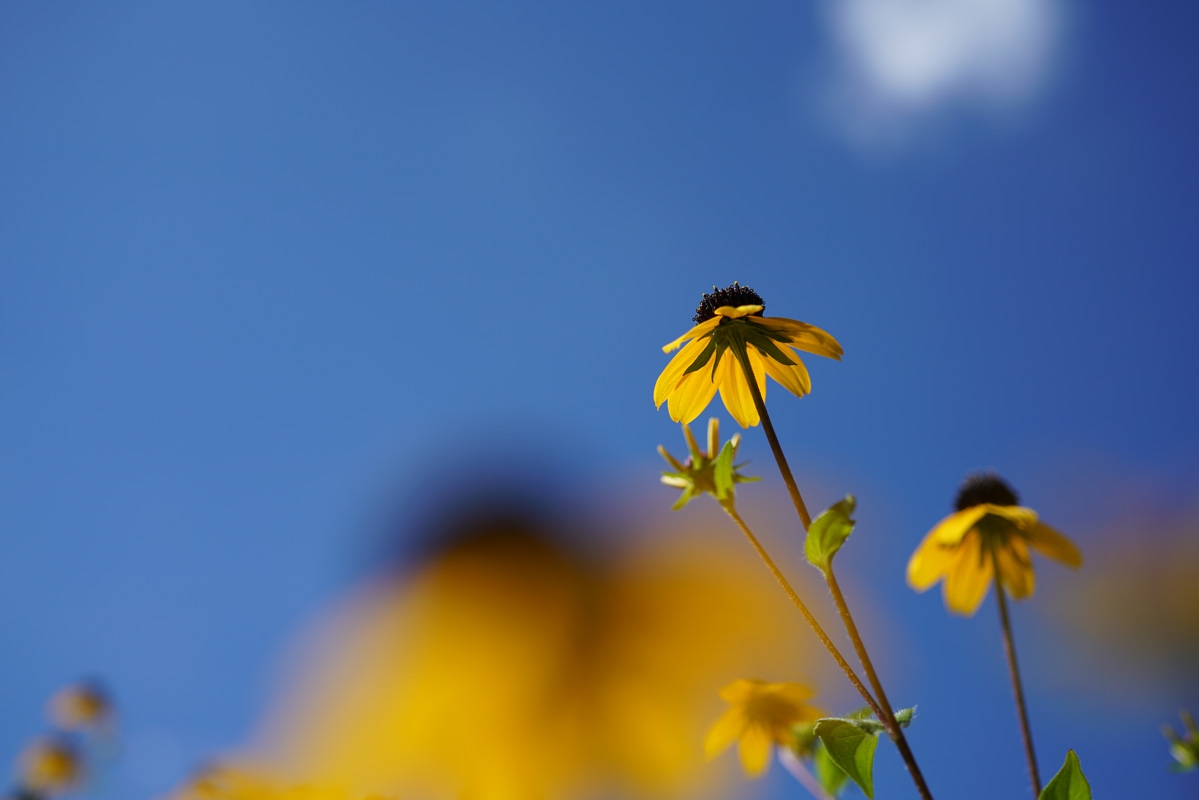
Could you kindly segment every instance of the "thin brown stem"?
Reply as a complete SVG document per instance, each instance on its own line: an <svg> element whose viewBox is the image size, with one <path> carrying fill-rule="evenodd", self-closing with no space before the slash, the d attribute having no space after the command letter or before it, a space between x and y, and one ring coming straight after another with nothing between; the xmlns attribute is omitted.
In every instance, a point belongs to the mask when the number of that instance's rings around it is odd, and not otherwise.
<svg viewBox="0 0 1199 800"><path fill-rule="evenodd" d="M805 531L810 527L811 518L782 449L770 418L766 410L764 399L755 379L745 350L741 349L736 353L740 363L761 421L762 428L767 438L791 498Z"/></svg>
<svg viewBox="0 0 1199 800"><path fill-rule="evenodd" d="M922 798L931 799L931 794L908 743L902 727L896 721L893 708L888 699L875 669L835 576L830 562L828 569L824 571L825 578L845 627L876 698L885 713L879 719L886 729L889 736L896 745Z"/></svg>
<svg viewBox="0 0 1199 800"><path fill-rule="evenodd" d="M903 732L896 720L851 615L830 568L825 574L846 629L878 700L874 702L863 686L859 689L874 714L884 726L890 737L894 741L923 800L932 800L932 796ZM736 352L764 431L805 532L811 527L811 519L775 432L761 392L758 386L746 351L742 348ZM847 665L842 668L849 674L850 669ZM825 646L832 647L831 642Z"/></svg>
<svg viewBox="0 0 1199 800"><path fill-rule="evenodd" d="M1035 754L1022 684L1019 672L1005 590L1001 579L997 553L993 552L996 594L1004 643L1005 653L1013 690L1034 797L1039 797L1041 790L1041 783Z"/></svg>
<svg viewBox="0 0 1199 800"><path fill-rule="evenodd" d="M805 604L759 541L735 509L731 502L721 504L728 516L733 520L792 602L796 607L851 683L858 691L878 718L883 719L881 708Z"/></svg>

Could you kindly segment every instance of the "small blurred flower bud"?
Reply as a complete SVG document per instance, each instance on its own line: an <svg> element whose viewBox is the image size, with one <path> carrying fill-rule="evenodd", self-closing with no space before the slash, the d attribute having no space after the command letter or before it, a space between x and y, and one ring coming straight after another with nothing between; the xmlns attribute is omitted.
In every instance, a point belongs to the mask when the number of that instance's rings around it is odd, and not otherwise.
<svg viewBox="0 0 1199 800"><path fill-rule="evenodd" d="M101 686L92 682L82 682L63 687L51 699L48 706L49 717L58 728L67 731L79 731L96 730L111 722L113 714L112 704L108 695Z"/></svg>
<svg viewBox="0 0 1199 800"><path fill-rule="evenodd" d="M27 792L37 795L54 795L63 793L77 784L82 775L82 763L78 753L67 741L58 737L44 737L36 739L25 748L18 760L18 771L19 783Z"/></svg>

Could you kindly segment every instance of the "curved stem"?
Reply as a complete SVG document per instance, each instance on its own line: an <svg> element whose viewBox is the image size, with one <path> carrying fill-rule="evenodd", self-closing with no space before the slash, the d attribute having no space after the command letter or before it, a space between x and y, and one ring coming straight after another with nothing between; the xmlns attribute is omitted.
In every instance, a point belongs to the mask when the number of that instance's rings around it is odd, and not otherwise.
<svg viewBox="0 0 1199 800"><path fill-rule="evenodd" d="M892 740L897 746L922 798L931 799L931 794L908 743L902 727L896 721L893 708L887 697L836 579L830 563L824 574L829 588L848 634L876 698L883 709L885 716L879 718Z"/></svg>
<svg viewBox="0 0 1199 800"><path fill-rule="evenodd" d="M997 554L993 551L996 596L1004 642L1005 653L1013 690L1034 797L1040 797L1041 785L1022 684L1018 667L1005 590L1002 583Z"/></svg>
<svg viewBox="0 0 1199 800"><path fill-rule="evenodd" d="M748 361L748 355L742 346L736 353L748 385L764 431L791 498L805 531L810 527L811 518L782 449L770 418L766 410L764 399L754 377L752 368Z"/></svg>
<svg viewBox="0 0 1199 800"><path fill-rule="evenodd" d="M830 567L825 574L846 629L878 700L874 702L872 697L858 681L859 690L896 745L923 800L932 800L932 796L903 732L896 720L845 601ZM743 345L736 353L766 436L805 532L810 528L811 518L779 442L749 361L747 352ZM846 664L842 669L851 675L851 669ZM835 648L829 643L825 645L834 653ZM826 638L821 630L817 633Z"/></svg>
<svg viewBox="0 0 1199 800"><path fill-rule="evenodd" d="M880 720L884 718L881 708L799 596L756 537L737 512L731 503L721 503L722 508L736 524L795 606L799 611L846 676L861 695L871 709Z"/></svg>

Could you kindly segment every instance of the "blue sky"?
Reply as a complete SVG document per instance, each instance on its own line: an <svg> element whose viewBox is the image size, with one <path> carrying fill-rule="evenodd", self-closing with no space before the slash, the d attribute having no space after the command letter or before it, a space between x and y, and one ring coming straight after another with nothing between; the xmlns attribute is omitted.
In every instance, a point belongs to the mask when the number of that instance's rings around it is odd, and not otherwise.
<svg viewBox="0 0 1199 800"><path fill-rule="evenodd" d="M71 7L12 1L0 9L0 492L0 612L6 667L0 686L0 753L16 753L50 690L82 673L102 674L116 687L144 762L131 785L157 792L202 754L235 743L258 716L278 653L302 623L361 571L381 498L418 496L425 471L489 457L504 446L599 496L640 482L655 492L657 443L677 440L676 427L649 402L664 343L685 330L701 291L737 280L760 291L772 312L831 330L847 349L844 363L811 363L815 392L801 401L779 396L778 428L801 473L815 477L817 507L855 490L875 544L858 553L859 580L903 618L912 652L897 657L930 728L947 736L963 706L1012 722L989 603L972 622L947 618L935 597L915 597L902 584L902 562L969 470L993 465L1087 552L1111 520L1192 512L1199 504L1199 428L1194 422L1199 167L1194 8L1166 2L1078 4L973 0L956 13L943 2L821 4L512 4L118 3ZM1199 696L1195 684L1121 702L1029 681L1045 762L1074 745L1103 793L1184 797L1195 781L1168 775L1157 726ZM1061 660L1033 602L1017 609L1031 672ZM974 797L1007 797L1024 787L1013 725L1001 745L1012 767ZM745 449L764 469L769 453L755 430ZM946 788L962 784L945 755ZM1050 568L1045 582L1079 578Z"/></svg>

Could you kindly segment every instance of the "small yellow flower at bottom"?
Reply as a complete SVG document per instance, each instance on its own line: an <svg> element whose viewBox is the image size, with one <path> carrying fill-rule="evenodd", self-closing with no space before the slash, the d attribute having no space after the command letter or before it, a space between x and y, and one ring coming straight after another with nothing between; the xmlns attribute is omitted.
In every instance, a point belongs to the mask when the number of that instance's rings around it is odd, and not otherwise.
<svg viewBox="0 0 1199 800"><path fill-rule="evenodd" d="M907 566L907 581L913 589L922 592L943 580L943 600L950 611L968 616L975 613L990 587L997 565L1002 585L1015 600L1032 596L1035 586L1035 577L1029 548L1074 568L1081 566L1082 557L1077 547L1061 533L1039 521L1036 511L1019 506L1016 494L1002 479L990 472L969 476L959 491L955 505L956 511L939 522L926 536L912 556Z"/></svg>
<svg viewBox="0 0 1199 800"><path fill-rule="evenodd" d="M19 758L18 767L18 779L23 790L39 796L51 796L66 792L79 782L83 771L81 758L76 750L69 742L57 737L43 737L35 740L26 747Z"/></svg>
<svg viewBox="0 0 1199 800"><path fill-rule="evenodd" d="M755 482L760 478L741 475L738 471L739 467L733 463L741 440L740 434L736 434L721 447L719 436L719 421L713 417L709 421L706 452L701 449L689 426L684 423L682 429L688 444L690 456L685 462L678 461L660 444L658 450L660 454L675 471L662 473L661 483L681 489L683 493L673 507L674 511L681 508L693 498L705 492L710 494L723 504L733 502L736 483Z"/></svg>
<svg viewBox="0 0 1199 800"><path fill-rule="evenodd" d="M721 689L720 696L731 706L711 729L705 741L705 755L711 760L736 742L743 768L749 777L758 777L766 771L770 763L772 752L776 746L789 747L794 739L794 726L813 722L825 716L825 712L805 703L813 694L812 690L798 683L770 683L759 680L740 679Z"/></svg>

